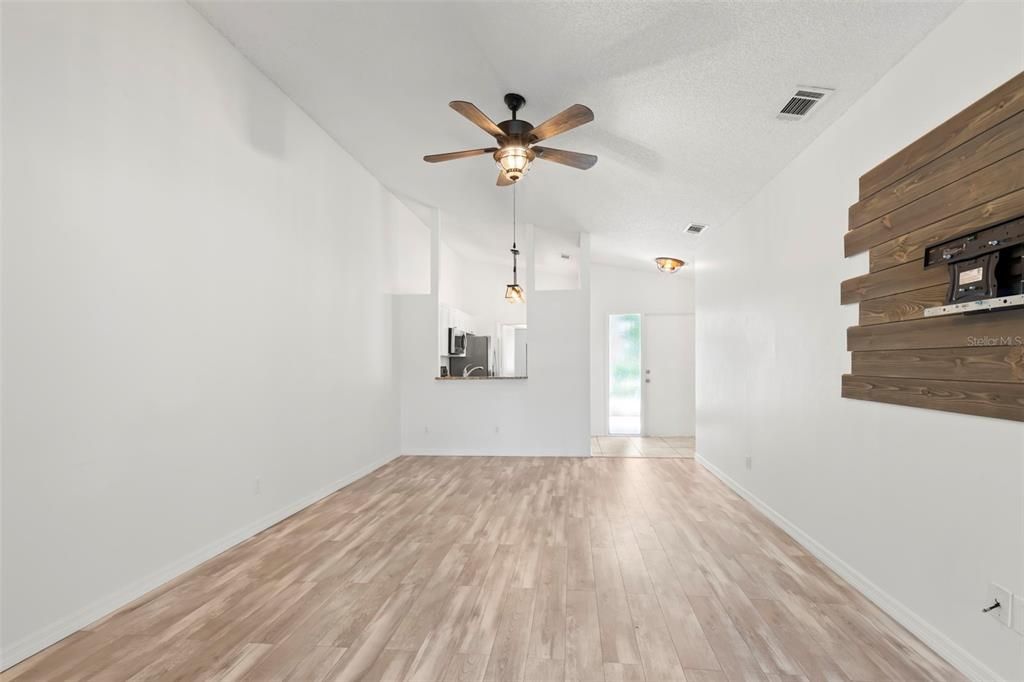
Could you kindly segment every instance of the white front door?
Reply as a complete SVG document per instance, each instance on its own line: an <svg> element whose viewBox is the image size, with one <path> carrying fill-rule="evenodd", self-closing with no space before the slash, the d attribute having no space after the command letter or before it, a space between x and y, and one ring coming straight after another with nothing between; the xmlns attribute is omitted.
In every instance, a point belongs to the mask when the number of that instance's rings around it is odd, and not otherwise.
<svg viewBox="0 0 1024 682"><path fill-rule="evenodd" d="M670 314L662 315L650 314L644 316L643 344L644 410L645 434L653 436L693 436L695 431L695 423L694 316Z"/></svg>

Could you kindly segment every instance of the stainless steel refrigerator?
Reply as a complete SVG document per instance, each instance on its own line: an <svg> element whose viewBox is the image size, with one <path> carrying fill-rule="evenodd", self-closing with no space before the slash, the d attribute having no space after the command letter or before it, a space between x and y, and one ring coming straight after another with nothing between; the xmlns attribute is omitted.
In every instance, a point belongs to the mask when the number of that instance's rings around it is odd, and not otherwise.
<svg viewBox="0 0 1024 682"><path fill-rule="evenodd" d="M466 334L466 355L462 357L450 357L450 372L453 377L470 376L487 376L491 375L490 358L490 337Z"/></svg>

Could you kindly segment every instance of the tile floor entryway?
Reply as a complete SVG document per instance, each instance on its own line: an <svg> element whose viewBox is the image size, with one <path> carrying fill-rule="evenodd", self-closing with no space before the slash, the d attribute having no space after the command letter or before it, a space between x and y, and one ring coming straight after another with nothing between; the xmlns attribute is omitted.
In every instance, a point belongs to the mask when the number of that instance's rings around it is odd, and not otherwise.
<svg viewBox="0 0 1024 682"><path fill-rule="evenodd" d="M591 438L592 448L592 456L617 457L693 458L695 454L695 436L663 437L617 436L599 436Z"/></svg>

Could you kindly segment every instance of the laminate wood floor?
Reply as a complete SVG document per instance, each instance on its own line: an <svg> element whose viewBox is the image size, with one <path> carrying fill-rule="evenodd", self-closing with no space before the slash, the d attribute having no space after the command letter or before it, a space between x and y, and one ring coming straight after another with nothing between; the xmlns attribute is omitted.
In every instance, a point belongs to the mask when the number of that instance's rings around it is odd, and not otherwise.
<svg viewBox="0 0 1024 682"><path fill-rule="evenodd" d="M690 459L400 458L4 673L3 680L403 680L426 681L531 680L718 682L722 680L961 680L961 676Z"/></svg>

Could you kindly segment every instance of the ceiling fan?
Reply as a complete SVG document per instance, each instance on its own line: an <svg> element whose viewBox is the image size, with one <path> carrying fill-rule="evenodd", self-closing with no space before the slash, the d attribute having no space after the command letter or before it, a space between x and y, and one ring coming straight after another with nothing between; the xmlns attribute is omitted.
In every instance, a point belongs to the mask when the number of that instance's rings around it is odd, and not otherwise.
<svg viewBox="0 0 1024 682"><path fill-rule="evenodd" d="M537 126L517 118L517 111L525 105L525 97L515 93L505 94L504 101L512 113L512 119L496 124L470 101L452 101L449 106L494 137L498 146L424 156L425 162L434 163L488 154L492 154L500 169L497 181L497 186L506 186L514 184L526 173L532 161L537 158L584 170L591 168L597 161L597 156L535 145L537 143L592 121L594 117L592 110L582 104L575 104Z"/></svg>

